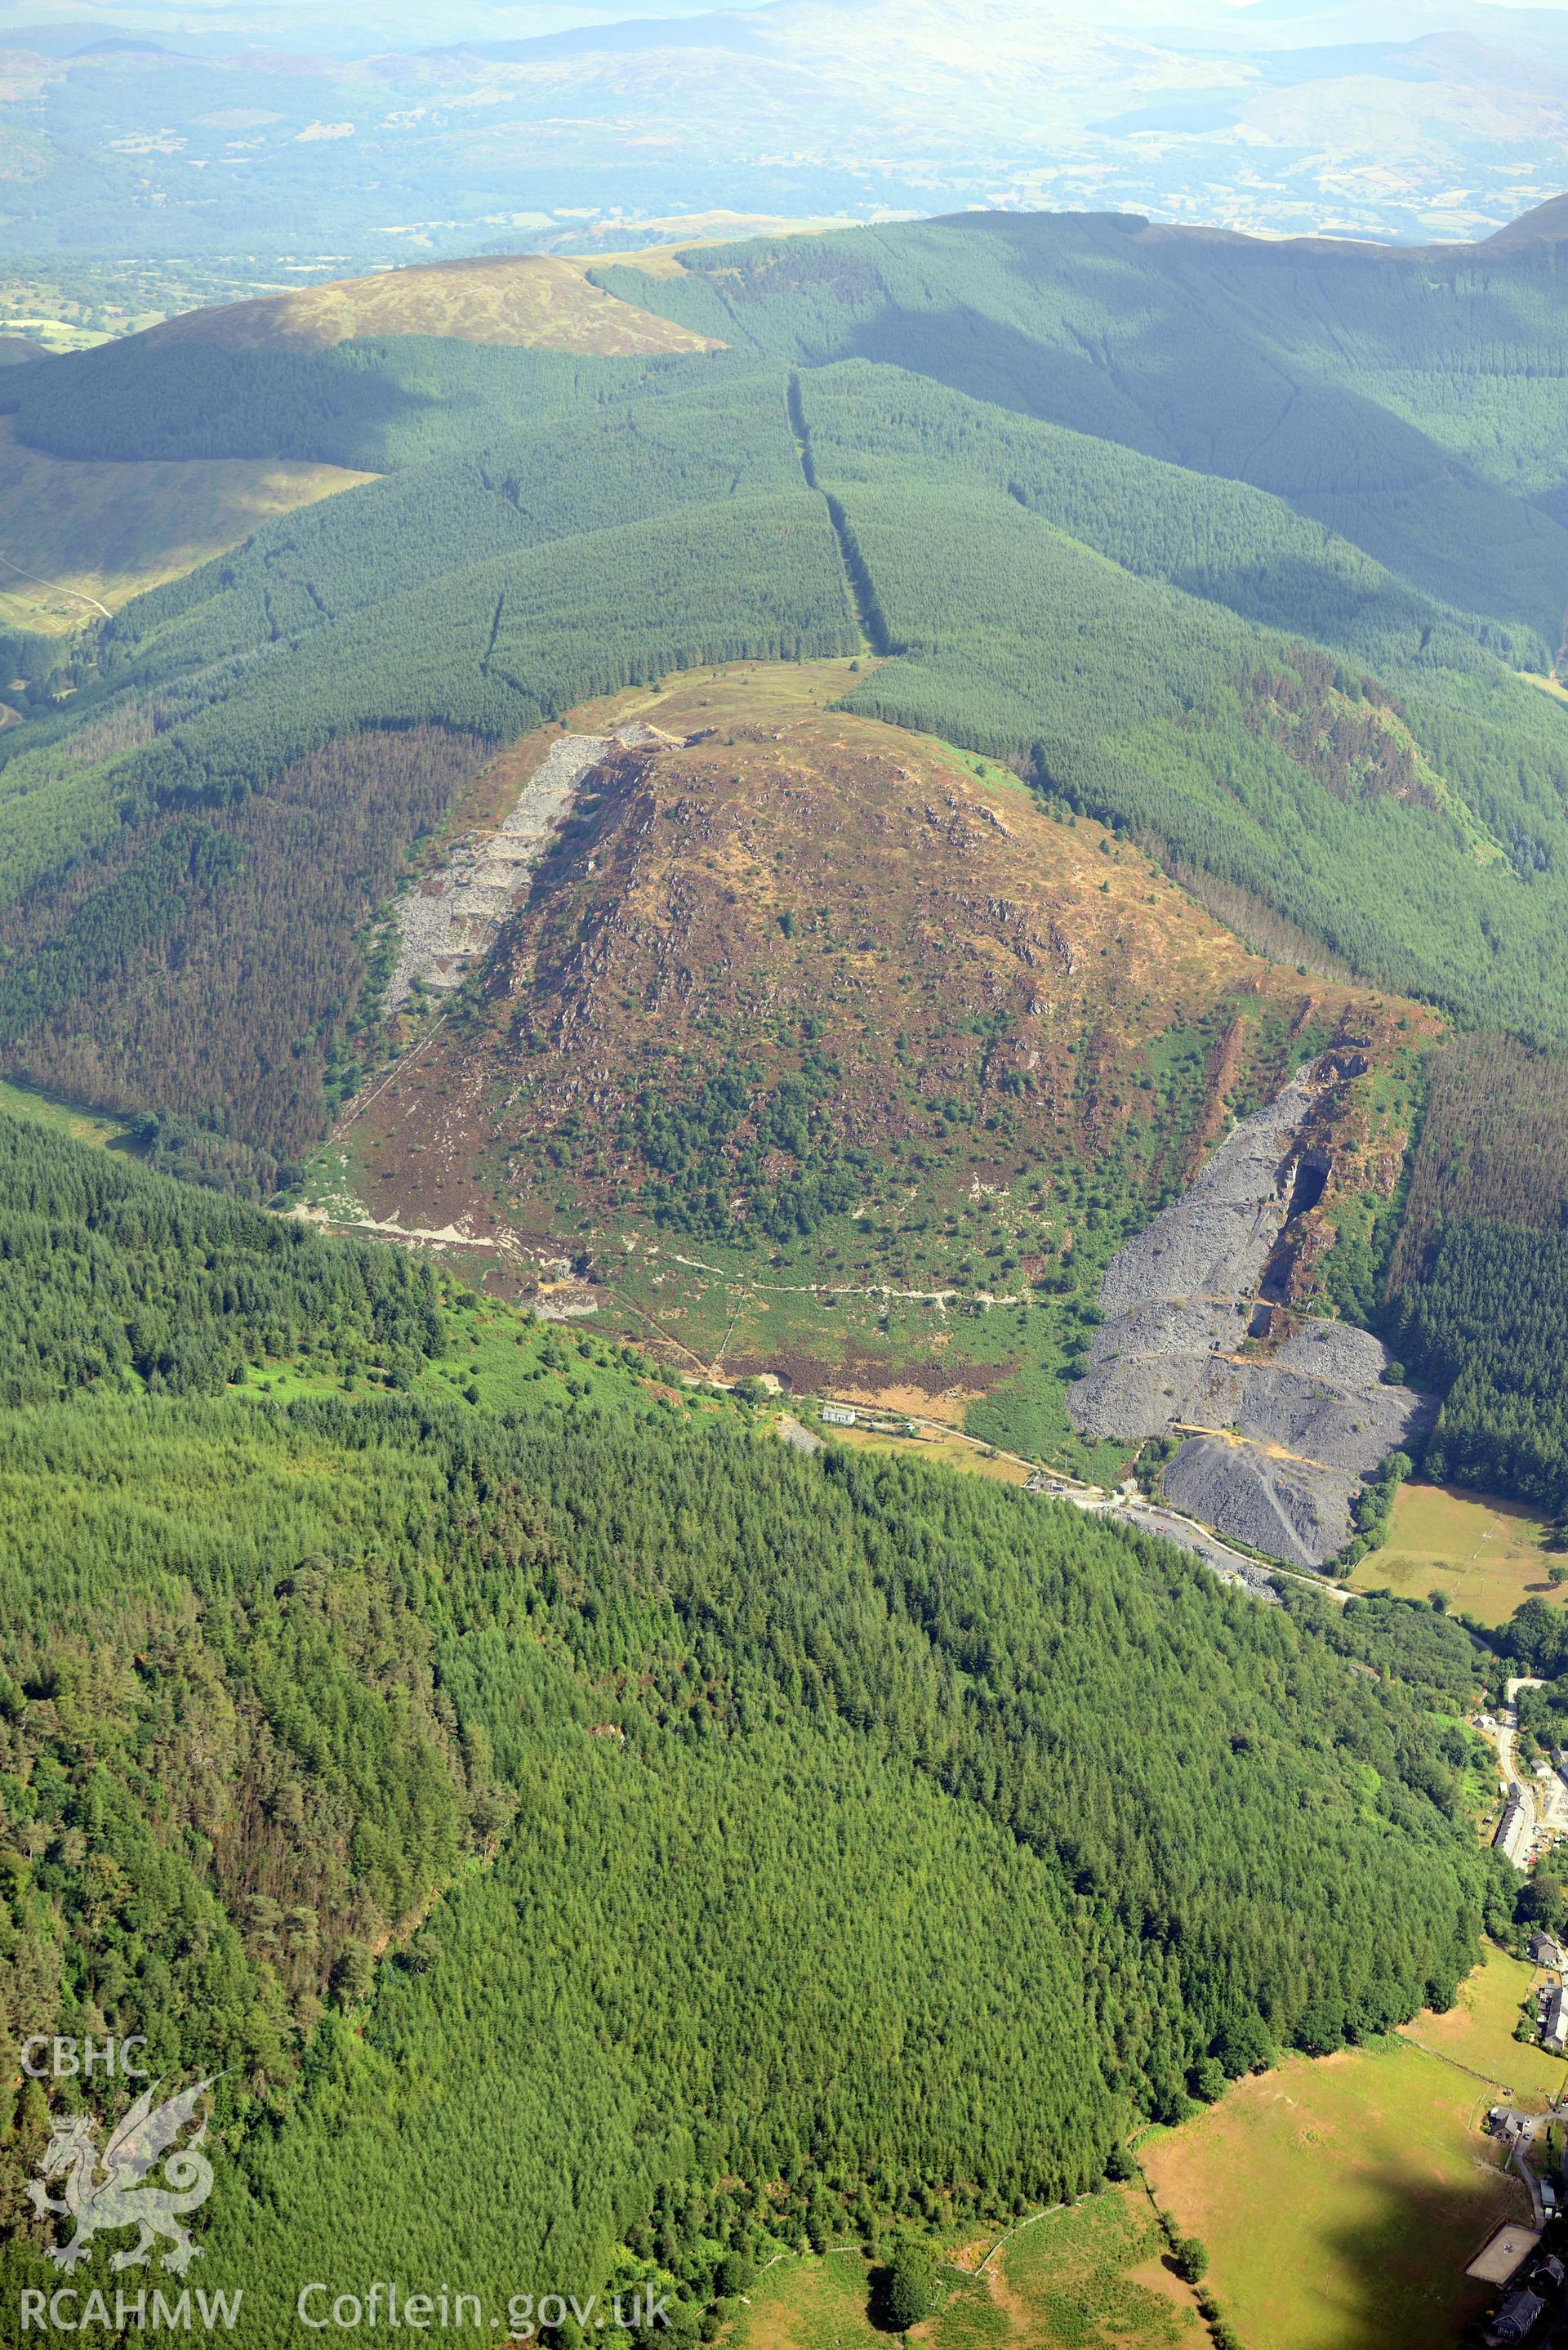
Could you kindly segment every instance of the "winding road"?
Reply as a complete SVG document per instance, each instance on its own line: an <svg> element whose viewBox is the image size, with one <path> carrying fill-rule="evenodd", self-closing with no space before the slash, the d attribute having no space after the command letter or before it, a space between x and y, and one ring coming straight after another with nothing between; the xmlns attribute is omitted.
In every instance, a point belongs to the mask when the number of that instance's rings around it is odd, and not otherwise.
<svg viewBox="0 0 1568 2350"><path fill-rule="evenodd" d="M22 578L48 589L52 592L86 604L107 619L113 617L109 608L83 591L75 590L31 573L0 551L0 565Z"/></svg>

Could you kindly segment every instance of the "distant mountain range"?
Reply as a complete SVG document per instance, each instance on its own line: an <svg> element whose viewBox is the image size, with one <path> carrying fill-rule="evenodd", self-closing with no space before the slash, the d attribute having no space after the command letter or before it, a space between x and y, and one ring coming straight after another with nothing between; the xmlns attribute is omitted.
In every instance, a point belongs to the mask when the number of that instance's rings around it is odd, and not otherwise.
<svg viewBox="0 0 1568 2350"><path fill-rule="evenodd" d="M285 266L455 252L624 244L711 212L856 219L969 207L1127 209L1271 233L1320 232L1420 241L1480 235L1555 190L1568 121L1568 20L1556 12L1472 5L1181 7L1134 1L1090 14L992 0L770 0L766 5L580 23L581 9L465 6L442 13L443 45L428 46L398 10L360 10L329 34L302 10L222 10L198 36L157 5L52 20L35 7L0 36L6 98L0 114L0 228L13 255L244 255Z"/></svg>

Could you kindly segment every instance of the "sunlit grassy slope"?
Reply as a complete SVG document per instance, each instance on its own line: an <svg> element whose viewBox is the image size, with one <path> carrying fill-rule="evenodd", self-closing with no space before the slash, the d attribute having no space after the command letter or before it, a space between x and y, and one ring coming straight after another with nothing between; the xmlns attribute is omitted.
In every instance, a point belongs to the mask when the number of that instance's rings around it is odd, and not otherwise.
<svg viewBox="0 0 1568 2350"><path fill-rule="evenodd" d="M714 348L716 340L639 309L589 283L582 263L540 255L500 255L425 265L187 313L149 331L150 341L208 340L237 348L262 348L284 342L319 348L354 338L385 335L419 335L614 355Z"/></svg>
<svg viewBox="0 0 1568 2350"><path fill-rule="evenodd" d="M78 629L166 580L179 577L243 541L264 522L372 478L349 469L286 459L94 463L56 458L17 444L13 419L0 417L0 624L50 635Z"/></svg>

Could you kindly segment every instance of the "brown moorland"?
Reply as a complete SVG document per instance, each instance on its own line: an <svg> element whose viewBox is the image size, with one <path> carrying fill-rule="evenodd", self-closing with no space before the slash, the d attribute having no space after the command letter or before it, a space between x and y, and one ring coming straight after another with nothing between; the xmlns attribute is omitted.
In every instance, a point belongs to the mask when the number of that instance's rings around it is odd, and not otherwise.
<svg viewBox="0 0 1568 2350"><path fill-rule="evenodd" d="M608 356L716 349L716 343L613 296L588 282L586 263L540 255L494 255L421 265L187 312L146 330L146 342L211 341L239 348L289 346L322 348L350 338L386 335L432 335L481 343L520 345Z"/></svg>

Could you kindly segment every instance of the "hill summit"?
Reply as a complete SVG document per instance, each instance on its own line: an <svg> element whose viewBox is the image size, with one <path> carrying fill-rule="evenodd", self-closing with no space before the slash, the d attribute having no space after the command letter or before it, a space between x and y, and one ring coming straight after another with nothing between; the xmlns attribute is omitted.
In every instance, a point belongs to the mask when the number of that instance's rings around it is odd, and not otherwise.
<svg viewBox="0 0 1568 2350"><path fill-rule="evenodd" d="M482 983L352 1118L340 1142L360 1199L390 1227L473 1232L516 1263L577 1268L576 1306L649 1328L695 1359L876 1396L909 1388L958 1414L1056 1346L1072 1298L1085 1305L1116 1240L1180 1190L1232 1110L1270 1098L1303 1059L1354 1032L1364 1061L1386 1066L1408 1005L1263 960L1179 889L1127 837L1041 801L1004 768L831 704L849 662L701 672L574 714L572 727L617 727L493 951ZM1359 1096L1354 1084L1327 1108L1343 1175L1318 1251L1357 1186L1383 1180L1353 1136ZM502 760L521 781L535 754L523 749Z"/></svg>
<svg viewBox="0 0 1568 2350"><path fill-rule="evenodd" d="M1483 241L1487 248L1505 247L1568 239L1568 192L1550 198L1532 208Z"/></svg>
<svg viewBox="0 0 1568 2350"><path fill-rule="evenodd" d="M149 346L200 341L236 349L272 348L320 349L358 338L411 335L609 356L717 348L712 339L649 314L588 283L584 264L542 255L495 255L418 265L187 312L145 331Z"/></svg>

